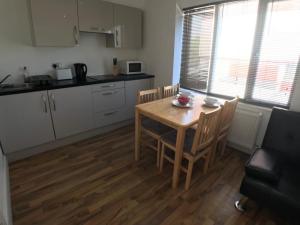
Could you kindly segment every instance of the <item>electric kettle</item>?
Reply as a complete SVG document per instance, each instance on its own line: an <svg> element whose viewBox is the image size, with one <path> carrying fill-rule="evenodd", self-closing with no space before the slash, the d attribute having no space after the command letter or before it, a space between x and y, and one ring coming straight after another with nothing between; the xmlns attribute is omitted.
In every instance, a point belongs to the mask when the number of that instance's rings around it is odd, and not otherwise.
<svg viewBox="0 0 300 225"><path fill-rule="evenodd" d="M86 64L81 63L78 63L74 64L74 65L76 77L77 80L82 81L86 80L87 72L87 68Z"/></svg>

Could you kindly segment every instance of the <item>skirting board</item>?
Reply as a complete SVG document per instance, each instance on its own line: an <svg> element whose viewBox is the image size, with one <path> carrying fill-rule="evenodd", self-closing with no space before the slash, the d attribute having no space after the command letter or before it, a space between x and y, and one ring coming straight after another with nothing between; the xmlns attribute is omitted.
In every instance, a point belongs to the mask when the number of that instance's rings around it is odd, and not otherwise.
<svg viewBox="0 0 300 225"><path fill-rule="evenodd" d="M233 143L229 141L227 142L227 146L234 149L238 151L240 151L249 155L251 155L254 151L254 149L252 150L249 149L237 144Z"/></svg>
<svg viewBox="0 0 300 225"><path fill-rule="evenodd" d="M100 128L86 132L66 138L65 139L57 140L53 142L45 144L35 147L18 151L7 155L8 162L12 162L26 158L37 154L52 150L54 150L60 147L75 143L95 136L100 135L119 128L133 123L133 120L126 120L128 121L124 121L112 125Z"/></svg>

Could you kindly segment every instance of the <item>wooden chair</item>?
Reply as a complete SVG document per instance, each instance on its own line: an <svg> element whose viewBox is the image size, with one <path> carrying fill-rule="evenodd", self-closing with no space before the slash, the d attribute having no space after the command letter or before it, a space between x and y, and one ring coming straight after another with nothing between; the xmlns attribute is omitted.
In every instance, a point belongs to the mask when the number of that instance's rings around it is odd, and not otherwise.
<svg viewBox="0 0 300 225"><path fill-rule="evenodd" d="M217 139L216 145L212 158L214 162L215 158L215 155L217 150L221 151L221 155L225 155L224 154L226 147L227 140L234 116L239 99L238 97L237 97L232 100L228 101L225 101L222 111L219 125Z"/></svg>
<svg viewBox="0 0 300 225"><path fill-rule="evenodd" d="M170 96L175 96L179 93L180 85L181 84L176 84L178 85L168 86L163 87L163 98L172 97Z"/></svg>
<svg viewBox="0 0 300 225"><path fill-rule="evenodd" d="M145 140L142 140L142 145L146 146L156 151L157 151L157 167L159 167L160 158L161 142L161 136L166 133L171 131L171 128L168 127L156 121L152 120L148 118L142 118L142 123L141 127L142 131L147 137ZM149 90L141 91L138 92L137 100L137 104L141 104L149 102L160 99L160 88L156 88L158 89L153 89ZM153 144L153 138L156 143L157 144ZM149 140L148 136L152 139Z"/></svg>
<svg viewBox="0 0 300 225"><path fill-rule="evenodd" d="M160 88L156 88L156 89L145 90L141 91L138 92L137 100L137 104L141 104L149 102L160 99L161 97L161 90Z"/></svg>
<svg viewBox="0 0 300 225"><path fill-rule="evenodd" d="M215 145L215 138L217 130L220 117L221 107L209 113L204 113L203 111L200 115L198 125L196 130L191 128L187 130L183 150L183 159L188 160L188 166L187 168L182 165L181 168L187 175L186 176L185 189L188 190L190 186L193 168L194 163L201 158L205 160L204 169L204 174L207 173L208 168L210 160L211 154ZM166 147L174 152L175 152L176 148L176 138L177 134L175 130L163 136L161 140L162 144L161 155L160 167L160 171L163 171L164 159L167 159L169 162L174 163L174 157L168 156L166 151Z"/></svg>

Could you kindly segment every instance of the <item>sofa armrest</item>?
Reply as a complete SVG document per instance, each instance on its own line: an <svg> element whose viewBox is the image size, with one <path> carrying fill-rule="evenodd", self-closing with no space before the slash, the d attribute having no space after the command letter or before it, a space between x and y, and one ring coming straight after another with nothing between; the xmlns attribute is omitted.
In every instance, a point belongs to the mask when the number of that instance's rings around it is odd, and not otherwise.
<svg viewBox="0 0 300 225"><path fill-rule="evenodd" d="M249 161L247 162L245 171L248 176L256 178L267 182L276 183L279 181L280 177L280 172L278 160L276 155L275 152L269 152L263 149L257 149L251 157Z"/></svg>

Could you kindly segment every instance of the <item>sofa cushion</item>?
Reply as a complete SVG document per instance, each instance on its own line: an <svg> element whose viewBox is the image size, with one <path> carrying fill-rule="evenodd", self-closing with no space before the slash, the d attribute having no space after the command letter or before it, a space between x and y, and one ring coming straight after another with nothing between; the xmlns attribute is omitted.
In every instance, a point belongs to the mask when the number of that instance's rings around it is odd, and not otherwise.
<svg viewBox="0 0 300 225"><path fill-rule="evenodd" d="M299 166L300 158L300 131L299 133L300 125L300 113L277 108L274 108L272 112L271 116L264 139L263 143L262 148L269 150L273 150L280 154L280 158L282 162L288 164L292 163L296 166Z"/></svg>
<svg viewBox="0 0 300 225"><path fill-rule="evenodd" d="M254 177L263 181L275 183L279 181L280 177L280 171L276 154L277 153L271 150L269 152L263 149L257 149L251 157L249 161L247 162L245 170L247 175L251 177Z"/></svg>

